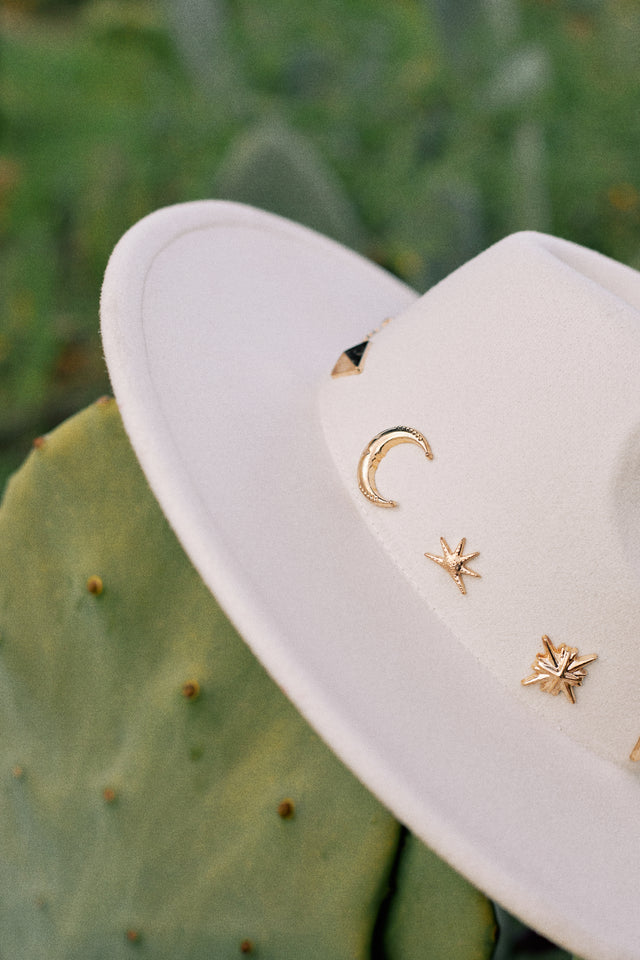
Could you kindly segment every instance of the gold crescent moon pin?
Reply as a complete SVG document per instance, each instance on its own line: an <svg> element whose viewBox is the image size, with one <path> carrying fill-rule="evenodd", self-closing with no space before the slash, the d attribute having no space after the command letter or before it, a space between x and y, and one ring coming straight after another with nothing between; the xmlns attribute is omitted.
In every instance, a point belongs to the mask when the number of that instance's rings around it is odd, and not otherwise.
<svg viewBox="0 0 640 960"><path fill-rule="evenodd" d="M385 498L380 495L375 484L375 474L379 464L386 454L392 447L402 443L413 443L421 447L428 459L433 459L433 455L429 444L425 437L417 430L410 427L399 426L382 431L374 437L363 452L358 465L358 484L360 490L367 500L380 507L391 508L397 506L397 502Z"/></svg>

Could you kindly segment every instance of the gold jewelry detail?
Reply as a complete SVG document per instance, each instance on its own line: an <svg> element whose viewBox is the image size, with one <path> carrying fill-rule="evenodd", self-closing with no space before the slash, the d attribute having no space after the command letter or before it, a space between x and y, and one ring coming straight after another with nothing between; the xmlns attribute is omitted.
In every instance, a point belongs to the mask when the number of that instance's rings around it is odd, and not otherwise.
<svg viewBox="0 0 640 960"><path fill-rule="evenodd" d="M629 759L635 762L640 762L640 737L635 746L631 752Z"/></svg>
<svg viewBox="0 0 640 960"><path fill-rule="evenodd" d="M441 566L452 578L460 590L462 594L466 594L466 591L462 576L467 575L478 578L482 578L480 574L472 570L466 566L466 562L479 556L479 551L462 556L462 552L467 538L462 538L454 551L451 551L445 539L441 537L440 542L443 552L443 556L433 555L427 552L423 555Z"/></svg>
<svg viewBox="0 0 640 960"><path fill-rule="evenodd" d="M550 693L556 697L562 691L571 703L576 703L574 687L581 686L583 679L588 675L584 667L597 659L597 654L579 657L577 649L563 644L555 648L547 635L543 635L542 641L546 653L536 653L536 659L532 666L534 673L521 681L522 685L527 685L539 683L542 691Z"/></svg>
<svg viewBox="0 0 640 960"><path fill-rule="evenodd" d="M369 345L368 339L361 343L344 351L340 356L331 373L331 378L336 378L358 374L362 372L365 354Z"/></svg>
<svg viewBox="0 0 640 960"><path fill-rule="evenodd" d="M417 430L411 427L398 426L383 431L374 437L363 452L360 458L357 471L359 489L370 502L378 506L389 508L397 506L395 501L386 499L379 494L375 484L375 474L379 464L386 454L392 447L402 443L414 443L421 447L428 459L433 459L433 455L427 439Z"/></svg>
<svg viewBox="0 0 640 960"><path fill-rule="evenodd" d="M336 378L353 375L361 373L364 366L365 357L372 337L391 321L392 318L386 318L379 327L369 333L362 342L344 351L340 356L331 373L331 378Z"/></svg>

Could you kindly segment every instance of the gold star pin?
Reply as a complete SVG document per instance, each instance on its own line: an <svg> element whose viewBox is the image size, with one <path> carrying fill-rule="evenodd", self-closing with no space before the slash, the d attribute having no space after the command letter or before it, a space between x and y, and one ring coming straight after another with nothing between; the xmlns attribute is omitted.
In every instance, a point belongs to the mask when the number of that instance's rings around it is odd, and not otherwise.
<svg viewBox="0 0 640 960"><path fill-rule="evenodd" d="M478 556L479 552L471 553L463 556L462 553L465 544L466 538L462 538L455 550L451 551L445 539L441 536L440 540L443 556L438 556L427 553L423 555L430 559L442 567L452 578L460 590L462 594L466 594L466 590L462 577L464 575L480 578L480 574L472 570L466 566L466 562Z"/></svg>
<svg viewBox="0 0 640 960"><path fill-rule="evenodd" d="M555 647L547 635L543 635L542 642L546 652L536 654L536 659L532 666L534 673L521 681L522 685L539 684L542 691L550 693L555 696L563 692L571 703L576 703L574 687L580 686L587 673L585 666L597 659L597 655L591 655L579 657L577 648L570 647L564 644Z"/></svg>

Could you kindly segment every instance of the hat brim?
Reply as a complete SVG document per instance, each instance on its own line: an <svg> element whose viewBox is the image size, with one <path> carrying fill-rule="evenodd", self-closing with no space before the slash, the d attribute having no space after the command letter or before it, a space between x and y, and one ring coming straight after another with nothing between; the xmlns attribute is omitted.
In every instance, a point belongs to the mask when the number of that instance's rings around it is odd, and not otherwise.
<svg viewBox="0 0 640 960"><path fill-rule="evenodd" d="M318 389L340 354L388 316L400 313L417 295L383 270L333 242L278 217L235 204L209 201L166 208L135 225L117 245L106 272L101 308L104 347L114 390L133 446L161 506L196 568L262 663L329 745L396 816L482 890L554 941L593 960L638 960L640 955L638 779L560 735L552 739L535 714L518 704L456 639L393 566L348 498L325 441L317 406Z"/></svg>

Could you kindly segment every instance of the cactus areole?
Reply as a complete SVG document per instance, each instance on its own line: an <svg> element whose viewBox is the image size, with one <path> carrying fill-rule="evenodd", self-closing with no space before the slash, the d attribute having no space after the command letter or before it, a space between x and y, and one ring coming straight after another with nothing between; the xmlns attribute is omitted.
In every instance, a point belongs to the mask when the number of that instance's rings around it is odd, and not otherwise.
<svg viewBox="0 0 640 960"><path fill-rule="evenodd" d="M119 242L107 268L102 299L103 339L112 382L128 434L152 488L191 560L258 658L324 739L398 818L489 895L557 943L594 960L640 960L639 764L629 759L638 738L637 685L640 674L637 497L640 324L640 275L593 252L545 235L523 233L504 239L420 297L381 269L335 243L281 218L238 205L211 201L168 208L142 220ZM523 684L542 638L593 657L575 703ZM356 477L359 458L372 437L403 423L427 437L434 459L427 463L410 444L399 446L379 467L377 480L400 506L384 511L361 495ZM392 316L371 340L362 374L331 379L337 358ZM463 591L437 562L442 542L474 558ZM273 820L290 836L302 821L303 801L289 787L280 795L295 800L295 817ZM194 664L203 694L183 707L193 717L215 699ZM104 574L105 598L117 587Z"/></svg>

